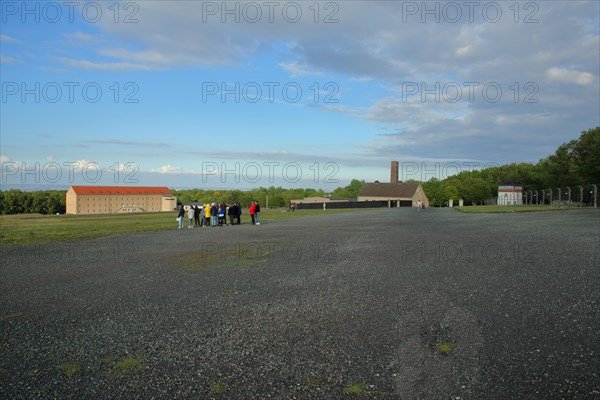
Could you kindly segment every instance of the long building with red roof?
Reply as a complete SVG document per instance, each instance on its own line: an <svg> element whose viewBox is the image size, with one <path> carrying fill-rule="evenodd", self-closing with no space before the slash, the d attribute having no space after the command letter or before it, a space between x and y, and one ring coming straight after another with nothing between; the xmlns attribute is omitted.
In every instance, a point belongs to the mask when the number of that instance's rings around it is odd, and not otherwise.
<svg viewBox="0 0 600 400"><path fill-rule="evenodd" d="M145 187L141 186L137 187L113 186L71 186L68 190L66 196L66 214L106 214L119 213L172 211L176 209L177 203L176 198L167 187Z"/></svg>

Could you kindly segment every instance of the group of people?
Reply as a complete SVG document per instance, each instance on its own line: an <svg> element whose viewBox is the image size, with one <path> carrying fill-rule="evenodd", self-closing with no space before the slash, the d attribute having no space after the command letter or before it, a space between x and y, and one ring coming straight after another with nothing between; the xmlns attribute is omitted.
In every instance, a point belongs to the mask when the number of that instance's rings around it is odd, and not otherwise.
<svg viewBox="0 0 600 400"><path fill-rule="evenodd" d="M241 224L242 206L238 203L228 206L224 203L207 203L203 205L190 205L187 211L183 205L181 205L178 212L177 220L179 229L183 229L185 224L184 222L187 215L188 223L188 228L199 227L206 227L227 226L227 217L229 217L229 225L237 225ZM249 212L253 225L260 225L260 205L254 200L249 208Z"/></svg>
<svg viewBox="0 0 600 400"><path fill-rule="evenodd" d="M421 200L419 199L417 202L417 208L419 212L424 211L425 209L425 203Z"/></svg>

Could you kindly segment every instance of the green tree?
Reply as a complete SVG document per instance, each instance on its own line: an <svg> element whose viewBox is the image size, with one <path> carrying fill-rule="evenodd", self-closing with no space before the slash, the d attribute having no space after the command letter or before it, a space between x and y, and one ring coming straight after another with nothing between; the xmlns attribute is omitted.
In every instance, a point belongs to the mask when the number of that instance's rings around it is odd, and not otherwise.
<svg viewBox="0 0 600 400"><path fill-rule="evenodd" d="M455 186L451 185L448 185L444 187L444 197L446 201L453 200L459 200L460 195L458 190Z"/></svg>
<svg viewBox="0 0 600 400"><path fill-rule="evenodd" d="M581 184L587 184L600 183L600 126L586 131L582 132L580 138L572 145L571 156L574 166L574 171L580 178Z"/></svg>
<svg viewBox="0 0 600 400"><path fill-rule="evenodd" d="M336 188L332 193L332 195L337 197L352 198L356 198L362 190L365 184L364 180L353 179L347 186L343 187Z"/></svg>
<svg viewBox="0 0 600 400"><path fill-rule="evenodd" d="M431 206L443 206L445 203L445 199L443 189L443 182L436 178L432 178L424 184L423 183L423 188Z"/></svg>

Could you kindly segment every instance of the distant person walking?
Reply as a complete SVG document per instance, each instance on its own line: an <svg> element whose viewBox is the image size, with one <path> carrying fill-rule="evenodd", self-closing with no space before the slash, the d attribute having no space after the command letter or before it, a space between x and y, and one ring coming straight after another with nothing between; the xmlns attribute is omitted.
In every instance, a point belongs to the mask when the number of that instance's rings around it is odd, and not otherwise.
<svg viewBox="0 0 600 400"><path fill-rule="evenodd" d="M255 220L256 204L253 200L252 202L249 209L249 213L251 217L251 221L254 226L255 224Z"/></svg>
<svg viewBox="0 0 600 400"><path fill-rule="evenodd" d="M256 225L260 225L260 206L258 202L256 202L255 209L255 215Z"/></svg>
<svg viewBox="0 0 600 400"><path fill-rule="evenodd" d="M419 199L417 202L418 213L419 212L423 211L422 210L422 208L423 204L421 200Z"/></svg>
<svg viewBox="0 0 600 400"><path fill-rule="evenodd" d="M183 206L182 204L179 210L177 219L178 221L178 229L183 229L184 223L185 210Z"/></svg>

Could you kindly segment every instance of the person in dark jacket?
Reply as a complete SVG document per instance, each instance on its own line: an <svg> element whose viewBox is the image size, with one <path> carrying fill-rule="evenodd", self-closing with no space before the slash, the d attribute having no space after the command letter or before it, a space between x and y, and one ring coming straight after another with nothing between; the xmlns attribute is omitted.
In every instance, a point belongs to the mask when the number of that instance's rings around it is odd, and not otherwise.
<svg viewBox="0 0 600 400"><path fill-rule="evenodd" d="M201 223L200 216L202 212L202 209L199 205L195 207L194 218L195 226L201 226Z"/></svg>
<svg viewBox="0 0 600 400"><path fill-rule="evenodd" d="M236 208L238 221L236 222L239 224L241 224L241 221L242 209L240 202L236 203Z"/></svg>
<svg viewBox="0 0 600 400"><path fill-rule="evenodd" d="M212 203L211 206L210 215L211 213L211 225L212 227L216 227L218 224L218 206L215 204L217 203Z"/></svg>
<svg viewBox="0 0 600 400"><path fill-rule="evenodd" d="M228 218L229 216L230 225L234 225L234 219L238 217L237 216L236 205L234 204L228 208L227 212Z"/></svg>
<svg viewBox="0 0 600 400"><path fill-rule="evenodd" d="M256 225L260 225L260 206L258 202L256 202L255 211L255 213Z"/></svg>
<svg viewBox="0 0 600 400"><path fill-rule="evenodd" d="M183 205L181 205L178 214L178 222L179 226L178 227L179 229L183 229L184 222L185 210Z"/></svg>

